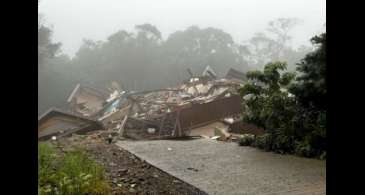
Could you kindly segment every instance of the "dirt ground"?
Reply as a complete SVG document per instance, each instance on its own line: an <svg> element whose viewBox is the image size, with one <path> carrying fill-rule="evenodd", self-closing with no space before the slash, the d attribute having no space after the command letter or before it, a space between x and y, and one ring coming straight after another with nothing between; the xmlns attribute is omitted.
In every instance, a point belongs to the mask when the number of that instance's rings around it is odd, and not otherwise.
<svg viewBox="0 0 365 195"><path fill-rule="evenodd" d="M106 134L102 132L95 132L90 135L78 136L80 135L73 135L72 137L64 138L55 141L61 150L66 151L78 147L85 149L95 161L104 167L106 171L106 175L112 187L113 194L121 194L126 195L139 194L167 194L182 195L199 194L204 195L208 194L200 190L195 187L180 180L154 167L125 150L122 149L114 144L109 144L106 140Z"/></svg>

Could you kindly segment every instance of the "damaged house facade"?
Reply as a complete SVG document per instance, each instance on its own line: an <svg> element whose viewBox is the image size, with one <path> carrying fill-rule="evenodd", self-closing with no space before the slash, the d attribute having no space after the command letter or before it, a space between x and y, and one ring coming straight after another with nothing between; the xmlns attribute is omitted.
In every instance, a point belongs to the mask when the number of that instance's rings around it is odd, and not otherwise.
<svg viewBox="0 0 365 195"><path fill-rule="evenodd" d="M83 85L82 86L79 82L76 86L70 95L67 100L70 109L69 111L73 113L80 114L84 116L91 117L102 109L104 105L103 105L105 101L109 96L109 92L104 90L99 89L91 86Z"/></svg>

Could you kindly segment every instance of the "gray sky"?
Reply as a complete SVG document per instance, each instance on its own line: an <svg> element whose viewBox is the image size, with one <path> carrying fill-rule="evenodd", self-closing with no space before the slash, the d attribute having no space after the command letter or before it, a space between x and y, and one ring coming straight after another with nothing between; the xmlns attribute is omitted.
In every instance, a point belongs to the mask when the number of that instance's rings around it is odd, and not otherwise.
<svg viewBox="0 0 365 195"><path fill-rule="evenodd" d="M41 0L39 7L39 12L45 15L47 23L52 25L54 30L53 41L62 42L62 50L68 55L73 56L80 46L83 38L98 40L105 40L108 36L117 31L122 29L131 31L136 24L150 23L156 26L161 32L164 38L176 30L183 30L187 27L193 25L197 25L201 27L214 27L222 29L232 35L235 41L240 43L250 38L255 32L264 31L269 21L279 17L296 17L303 20L303 24L293 29L293 43L296 47L301 44L309 45L309 39L315 34L324 30L323 24L326 22L326 5L325 0Z"/></svg>

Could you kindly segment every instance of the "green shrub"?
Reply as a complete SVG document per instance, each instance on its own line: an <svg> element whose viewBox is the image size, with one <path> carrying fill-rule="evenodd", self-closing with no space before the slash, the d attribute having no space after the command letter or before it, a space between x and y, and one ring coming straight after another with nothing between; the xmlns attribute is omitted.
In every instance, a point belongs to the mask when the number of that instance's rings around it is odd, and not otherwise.
<svg viewBox="0 0 365 195"><path fill-rule="evenodd" d="M255 139L255 136L251 134L245 134L241 136L238 143L239 143L240 146L250 146L254 143Z"/></svg>
<svg viewBox="0 0 365 195"><path fill-rule="evenodd" d="M79 150L75 150L70 152L66 154L62 161L62 165L59 170L58 173L60 191L66 194L70 193L72 194L77 193L75 194L86 192L91 194L90 190L97 192L107 192L105 180L104 175L104 170L93 161L89 159L87 155L83 151ZM102 187L99 189L95 187Z"/></svg>
<svg viewBox="0 0 365 195"><path fill-rule="evenodd" d="M277 130L279 131L275 131L272 135L272 143L271 150L272 150L277 153L283 154L288 153L294 153L294 137L292 136L288 136L283 134L283 131Z"/></svg>
<svg viewBox="0 0 365 195"><path fill-rule="evenodd" d="M78 149L77 150L68 152L64 156L58 155L57 157L55 149L51 145L44 143L39 143L39 147L38 160L39 168L38 172L39 176L38 190L39 194L64 194L69 195L80 194L110 194L110 187L105 178L104 177L104 170L86 155L82 150Z"/></svg>
<svg viewBox="0 0 365 195"><path fill-rule="evenodd" d="M55 150L51 145L44 143L39 143L38 146L38 183L40 184L48 182L54 183L54 175L55 161L57 157L56 154Z"/></svg>
<svg viewBox="0 0 365 195"><path fill-rule="evenodd" d="M313 157L314 155L314 150L311 145L310 145L306 139L302 141L298 141L295 145L295 153L300 156L309 157Z"/></svg>
<svg viewBox="0 0 365 195"><path fill-rule="evenodd" d="M272 140L272 135L268 133L266 133L264 134L256 137L256 138L254 142L253 146L257 147L261 149L267 150L267 151L271 150Z"/></svg>

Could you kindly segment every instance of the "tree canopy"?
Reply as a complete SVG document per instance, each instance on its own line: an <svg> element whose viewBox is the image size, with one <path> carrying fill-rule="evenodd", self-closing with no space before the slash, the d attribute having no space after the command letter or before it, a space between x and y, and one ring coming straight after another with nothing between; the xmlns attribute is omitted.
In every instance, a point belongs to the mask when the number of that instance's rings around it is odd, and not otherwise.
<svg viewBox="0 0 365 195"><path fill-rule="evenodd" d="M324 32L322 35L316 36L311 39L312 43L317 46L316 50L306 55L304 59L297 65L297 71L301 74L296 78L297 83L294 84L291 89L292 93L296 95L304 107L315 107L322 110L326 110L326 80L326 35Z"/></svg>
<svg viewBox="0 0 365 195"><path fill-rule="evenodd" d="M264 149L271 150L282 153L296 153L301 155L310 157L315 156L325 158L326 152L326 77L326 34L324 33L311 39L313 44L317 46L316 50L306 55L297 66L297 77L295 73L285 72L286 67L286 63L280 62L272 62L265 65L263 71L258 70L248 72L249 83L244 86L240 89L241 94L245 100L244 121L255 124L265 129L266 134L257 138L253 144ZM246 143L243 139L242 143Z"/></svg>
<svg viewBox="0 0 365 195"><path fill-rule="evenodd" d="M274 52L277 47L278 40L270 37L263 33L259 33L250 40L250 44L246 45L235 42L230 34L220 29L211 27L203 28L196 26L191 26L183 30L174 32L164 39L162 34L156 26L147 23L136 25L134 31L120 30L108 36L106 40L100 41L85 39L73 58L71 59L63 55L59 43L52 43L52 29L48 27L40 19L39 28L39 84L42 109L55 105L61 105L61 99L66 97L75 85L79 82L93 83L99 86L109 85L111 81L115 81L128 90L147 90L174 86L190 76L186 71L188 67L194 74L201 74L208 64L221 78L231 68L244 72L253 67L258 67L274 59ZM293 49L286 43L281 60L288 61L289 65L300 60L309 51L305 47L300 50ZM55 85L63 93L55 92ZM289 37L290 27L285 32Z"/></svg>

